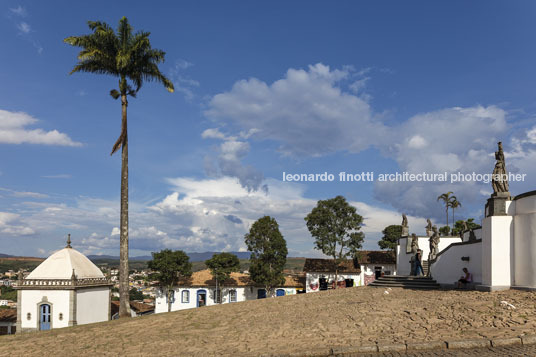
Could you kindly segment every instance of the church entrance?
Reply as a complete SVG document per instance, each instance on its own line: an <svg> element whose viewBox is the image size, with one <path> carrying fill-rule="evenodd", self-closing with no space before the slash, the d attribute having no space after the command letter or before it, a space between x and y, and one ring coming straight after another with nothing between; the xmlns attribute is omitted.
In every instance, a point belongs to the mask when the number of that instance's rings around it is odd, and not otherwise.
<svg viewBox="0 0 536 357"><path fill-rule="evenodd" d="M40 307L40 330L50 330L51 309L49 304L42 304Z"/></svg>

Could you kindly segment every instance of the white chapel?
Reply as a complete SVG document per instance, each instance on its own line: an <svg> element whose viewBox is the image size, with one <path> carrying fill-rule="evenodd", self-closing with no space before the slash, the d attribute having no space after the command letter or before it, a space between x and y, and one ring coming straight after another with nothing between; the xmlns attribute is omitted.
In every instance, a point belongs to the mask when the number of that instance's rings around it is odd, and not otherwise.
<svg viewBox="0 0 536 357"><path fill-rule="evenodd" d="M15 289L17 289L17 333L28 331L45 330L110 320L111 284L110 280L103 275L102 271L83 254L72 248L69 235L66 247L54 253L38 266L24 279L20 273Z"/></svg>

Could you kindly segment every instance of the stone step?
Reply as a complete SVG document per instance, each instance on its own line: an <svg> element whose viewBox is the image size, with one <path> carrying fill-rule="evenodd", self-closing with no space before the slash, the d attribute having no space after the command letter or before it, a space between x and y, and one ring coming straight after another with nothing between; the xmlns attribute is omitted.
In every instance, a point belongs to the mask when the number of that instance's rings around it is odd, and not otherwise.
<svg viewBox="0 0 536 357"><path fill-rule="evenodd" d="M439 289L440 285L433 279L429 277L405 276L388 275L379 278L375 280L367 286L380 287L399 287L413 289Z"/></svg>

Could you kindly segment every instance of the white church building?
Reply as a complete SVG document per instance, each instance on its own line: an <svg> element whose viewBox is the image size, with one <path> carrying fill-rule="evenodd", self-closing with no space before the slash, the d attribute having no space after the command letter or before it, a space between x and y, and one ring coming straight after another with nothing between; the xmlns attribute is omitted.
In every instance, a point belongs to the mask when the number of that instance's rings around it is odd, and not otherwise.
<svg viewBox="0 0 536 357"><path fill-rule="evenodd" d="M485 205L485 216L481 223L482 229L464 231L462 237L441 237L438 246L438 254L427 263L430 269L431 275L438 283L445 286L452 285L463 275L462 270L465 266L472 275L475 287L480 290L490 291L510 289L536 290L536 191L531 191L512 197L508 189L508 180L492 182L494 192ZM397 249L397 268L400 275L410 275L411 239L406 228L406 234L401 237ZM500 142L499 149L495 154L497 161L493 174L507 175ZM429 237L418 237L419 248L423 250L423 260L427 257L430 249Z"/></svg>
<svg viewBox="0 0 536 357"><path fill-rule="evenodd" d="M15 287L17 291L17 320L16 333L29 331L46 330L110 320L111 292L112 283L103 274L99 268L84 255L71 247L69 235L66 248L59 250L46 259L25 278L21 275Z"/></svg>

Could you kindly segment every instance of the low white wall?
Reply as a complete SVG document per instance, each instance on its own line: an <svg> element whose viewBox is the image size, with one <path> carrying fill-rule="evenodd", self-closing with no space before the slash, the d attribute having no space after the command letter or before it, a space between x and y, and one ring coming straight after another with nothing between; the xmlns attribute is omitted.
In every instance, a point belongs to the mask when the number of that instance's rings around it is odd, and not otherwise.
<svg viewBox="0 0 536 357"><path fill-rule="evenodd" d="M453 245L446 249L439 255L438 255L436 260L431 266L431 273L433 278L440 284L447 284L451 285L459 279L464 274L462 270L465 266L472 275L474 282L482 282L482 242L477 242L475 243L467 243L459 245ZM469 261L463 261L461 257L469 257Z"/></svg>
<svg viewBox="0 0 536 357"><path fill-rule="evenodd" d="M525 197L515 201L516 213L514 220L514 280L513 285L523 287L536 288L536 195Z"/></svg>
<svg viewBox="0 0 536 357"><path fill-rule="evenodd" d="M412 255L411 253L406 253L406 238L401 238L397 247L397 275L409 275L411 272L411 266L410 262ZM430 252L429 241L429 237L425 237L419 236L418 241L419 249L423 250L422 256L423 260L427 260ZM448 247L450 244L459 242L463 241L461 237L440 237L440 241L438 246L438 250L441 251Z"/></svg>
<svg viewBox="0 0 536 357"><path fill-rule="evenodd" d="M76 320L78 325L106 321L110 319L109 313L110 309L110 288L106 287L94 287L96 288L81 289L76 291Z"/></svg>
<svg viewBox="0 0 536 357"><path fill-rule="evenodd" d="M60 328L68 326L69 318L69 296L70 292L67 290L21 290L21 327L24 328L39 329L39 309L38 304L42 303L44 296L46 299L51 306L51 328ZM60 312L62 315L62 320L59 319ZM26 318L30 312L30 319Z"/></svg>

